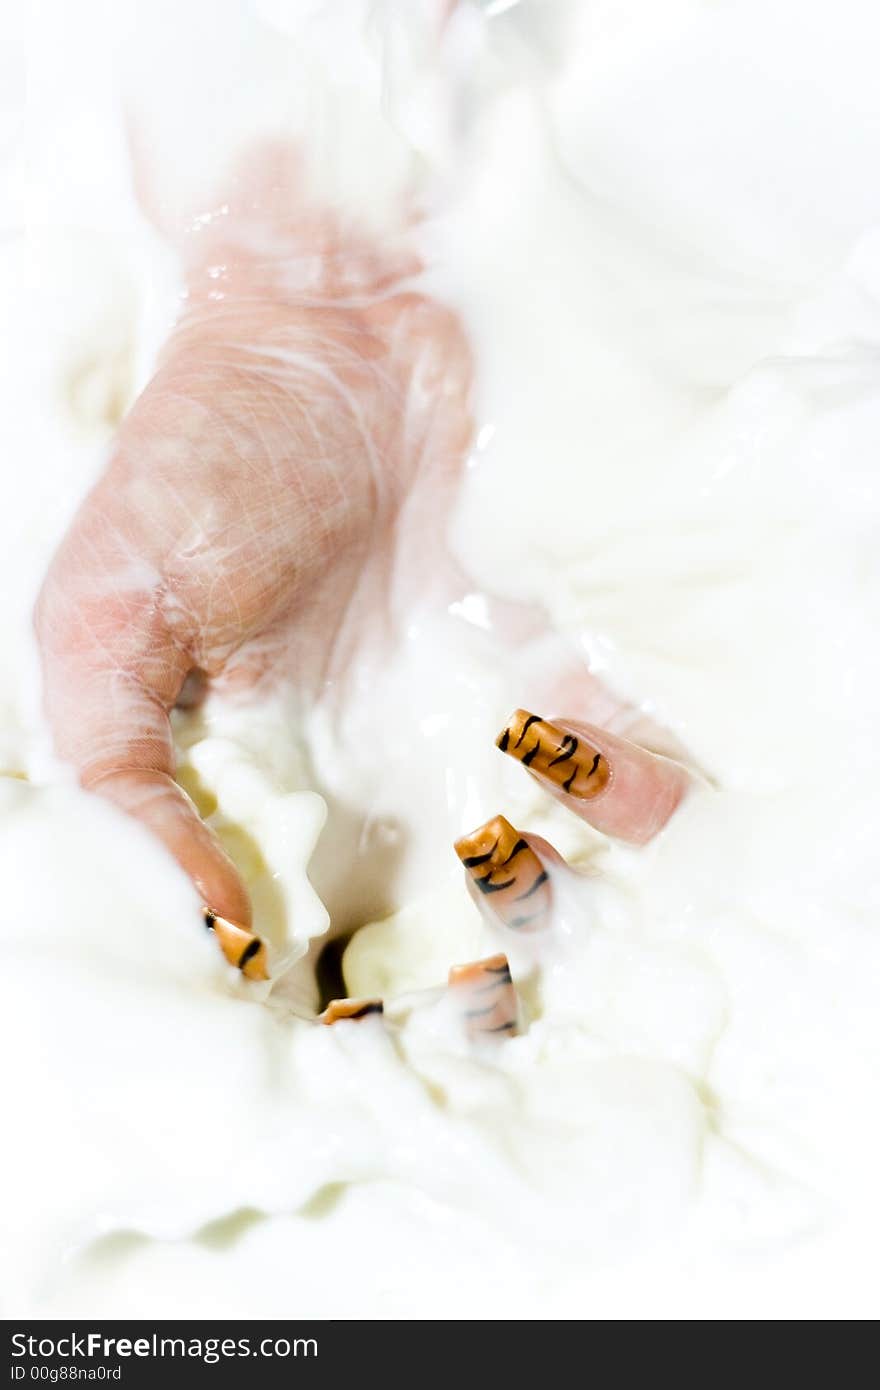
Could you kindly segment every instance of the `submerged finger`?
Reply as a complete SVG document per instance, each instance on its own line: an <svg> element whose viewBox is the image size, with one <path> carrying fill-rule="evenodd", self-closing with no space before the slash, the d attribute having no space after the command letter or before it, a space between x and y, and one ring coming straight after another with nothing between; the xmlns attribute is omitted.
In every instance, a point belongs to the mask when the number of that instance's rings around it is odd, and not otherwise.
<svg viewBox="0 0 880 1390"><path fill-rule="evenodd" d="M502 815L497 815L476 830L458 839L453 847L468 874L474 897L483 913L515 931L538 932L549 927L552 907L552 891L546 864L556 852L545 842L519 832Z"/></svg>
<svg viewBox="0 0 880 1390"><path fill-rule="evenodd" d="M328 1026L343 1021L358 1022L370 1016L382 1015L384 1011L383 1001L378 998L363 999L347 997L330 1001L318 1018L321 1023Z"/></svg>
<svg viewBox="0 0 880 1390"><path fill-rule="evenodd" d="M518 999L506 955L500 953L486 959L452 967L449 972L448 987L457 1007L468 1037L472 1040L499 1039L514 1035L518 1030Z"/></svg>

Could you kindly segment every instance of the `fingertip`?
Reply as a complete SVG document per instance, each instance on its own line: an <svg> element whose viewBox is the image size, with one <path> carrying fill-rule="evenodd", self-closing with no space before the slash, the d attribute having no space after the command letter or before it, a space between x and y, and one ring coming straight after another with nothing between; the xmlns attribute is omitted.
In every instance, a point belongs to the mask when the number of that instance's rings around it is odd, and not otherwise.
<svg viewBox="0 0 880 1390"><path fill-rule="evenodd" d="M517 931L533 932L543 930L549 923L552 898L546 870L540 854L536 852L536 838L523 834L501 815L497 815L477 829L455 841L454 849L468 875L469 888L482 913L489 918Z"/></svg>
<svg viewBox="0 0 880 1390"><path fill-rule="evenodd" d="M220 916L207 907L204 912L205 925L215 936L227 961L238 969L249 979L263 981L269 978L267 949L264 942L250 930Z"/></svg>
<svg viewBox="0 0 880 1390"><path fill-rule="evenodd" d="M584 740L587 747L594 747L608 764L610 775L601 797L569 800L569 808L600 831L638 847L646 845L666 826L682 802L692 784L691 775L683 765L664 755L651 751L632 741L581 721L562 719L558 723L567 732Z"/></svg>
<svg viewBox="0 0 880 1390"><path fill-rule="evenodd" d="M601 832L635 845L645 845L664 827L679 806L691 783L690 775L681 764L592 724L564 718L548 719L525 710L515 710L495 742L501 751L517 760L566 808Z"/></svg>
<svg viewBox="0 0 880 1390"><path fill-rule="evenodd" d="M194 884L207 910L247 932L252 925L252 909L249 896L237 870L211 829L201 818L189 797L168 774L158 771L125 769L104 774L88 788L105 797L144 825L159 838Z"/></svg>

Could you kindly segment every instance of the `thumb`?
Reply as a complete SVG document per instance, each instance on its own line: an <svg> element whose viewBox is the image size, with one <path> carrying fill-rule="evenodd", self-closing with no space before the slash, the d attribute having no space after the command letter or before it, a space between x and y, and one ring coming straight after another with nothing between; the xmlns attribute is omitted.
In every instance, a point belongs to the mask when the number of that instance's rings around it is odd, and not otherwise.
<svg viewBox="0 0 880 1390"><path fill-rule="evenodd" d="M87 512L85 522L77 520L52 564L37 605L35 620L43 667L46 710L58 755L75 766L83 786L104 796L155 833L189 876L200 894L228 959L238 966L246 950L245 972L254 977L265 978L265 947L253 947L250 900L237 871L185 792L174 781L174 754L169 715L191 667L188 655L171 634L162 612L158 586L135 576L129 588L121 588L115 566L101 572L100 553L88 533L91 525ZM231 930L213 922L214 916L227 920Z"/></svg>

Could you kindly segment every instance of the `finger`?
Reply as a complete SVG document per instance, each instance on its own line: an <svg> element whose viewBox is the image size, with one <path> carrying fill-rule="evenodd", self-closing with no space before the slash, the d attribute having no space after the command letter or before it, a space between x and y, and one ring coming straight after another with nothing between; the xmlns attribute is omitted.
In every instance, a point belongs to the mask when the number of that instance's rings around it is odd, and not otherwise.
<svg viewBox="0 0 880 1390"><path fill-rule="evenodd" d="M455 841L454 848L466 871L473 898L485 916L515 931L531 933L545 930L551 925L552 887L546 865L552 862L563 863L556 851L542 838L524 835L498 814L475 831Z"/></svg>
<svg viewBox="0 0 880 1390"><path fill-rule="evenodd" d="M641 846L657 834L677 808L691 783L689 774L681 765L594 725L567 719L548 720L524 710L515 710L495 742L501 751L518 760L559 802L601 832Z"/></svg>
<svg viewBox="0 0 880 1390"><path fill-rule="evenodd" d="M318 1017L319 1021L326 1025L332 1025L342 1021L359 1021L369 1016L382 1015L384 1011L384 1005L382 1000L377 998L365 999L344 998L330 1001L325 1009Z"/></svg>
<svg viewBox="0 0 880 1390"><path fill-rule="evenodd" d="M213 832L200 817L192 801L167 771L129 766L106 772L97 779L85 776L83 786L101 795L138 820L160 839L193 882L207 911L220 919L221 925L209 924L222 944L224 938L223 921L239 931L249 929L252 918L249 898L238 874ZM233 962L238 965L240 953L249 942L243 942ZM231 949L238 943L230 941Z"/></svg>
<svg viewBox="0 0 880 1390"><path fill-rule="evenodd" d="M468 1037L471 1041L496 1040L515 1035L518 1031L519 1001L512 978L507 957L502 953L482 960L452 967L448 976L449 992L457 1007Z"/></svg>
<svg viewBox="0 0 880 1390"><path fill-rule="evenodd" d="M163 842L197 887L207 910L231 928L209 922L228 958L238 965L252 937L250 901L237 871L189 798L174 781L174 754L169 714L184 684L191 664L185 651L168 632L153 586L134 582L127 590L114 581L103 586L95 571L95 547L87 545L76 523L51 568L37 607L36 624L43 662L45 705L58 754L76 767L83 786L99 793L142 823ZM265 976L265 952L251 950L244 963L250 976ZM235 936L236 930L247 934L245 942Z"/></svg>

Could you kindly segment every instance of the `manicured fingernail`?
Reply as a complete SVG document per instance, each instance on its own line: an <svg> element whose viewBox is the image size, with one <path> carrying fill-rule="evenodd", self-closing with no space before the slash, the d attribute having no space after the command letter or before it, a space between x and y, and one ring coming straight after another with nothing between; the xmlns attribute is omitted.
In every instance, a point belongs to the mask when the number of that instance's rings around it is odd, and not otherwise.
<svg viewBox="0 0 880 1390"><path fill-rule="evenodd" d="M552 786L579 800L590 800L599 795L609 783L611 774L608 762L604 755L585 740L567 732L542 717L521 709L515 711L496 740L499 749L517 759L534 773Z"/></svg>
<svg viewBox="0 0 880 1390"><path fill-rule="evenodd" d="M481 894L485 896L486 904L505 925L515 930L538 931L548 926L551 903L551 892L547 874L537 853L510 823L499 814L470 834L457 840L453 848Z"/></svg>
<svg viewBox="0 0 880 1390"><path fill-rule="evenodd" d="M483 960L453 967L449 971L448 984L459 1006L468 1036L472 1039L491 1037L501 1038L515 1034L517 1030L518 1002L507 959L504 954L498 954Z"/></svg>
<svg viewBox="0 0 880 1390"><path fill-rule="evenodd" d="M346 998L331 1001L319 1017L319 1021L326 1025L331 1025L339 1021L346 1020L356 1021L375 1014L381 1015L384 1011L383 1002L379 999L359 999Z"/></svg>
<svg viewBox="0 0 880 1390"><path fill-rule="evenodd" d="M235 966L248 978L254 980L265 980L269 978L267 966L267 951L264 942L252 932L235 924L206 908L204 912L205 924L215 935L228 962Z"/></svg>

